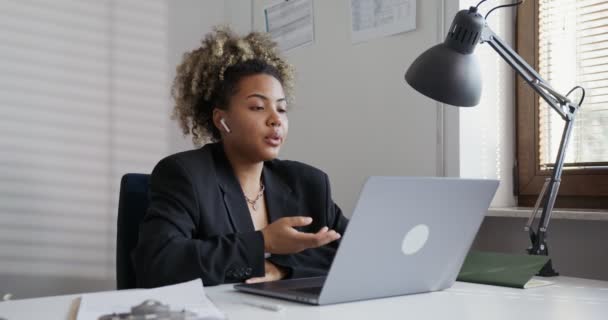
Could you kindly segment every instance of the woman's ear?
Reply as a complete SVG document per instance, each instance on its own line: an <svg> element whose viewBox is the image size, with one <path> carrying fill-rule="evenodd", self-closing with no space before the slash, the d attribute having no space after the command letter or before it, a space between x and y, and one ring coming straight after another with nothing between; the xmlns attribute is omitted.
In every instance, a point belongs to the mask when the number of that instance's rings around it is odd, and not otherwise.
<svg viewBox="0 0 608 320"><path fill-rule="evenodd" d="M225 119L226 115L225 111L218 108L214 108L212 116L213 118L213 122L216 128L221 132L229 133L230 131Z"/></svg>

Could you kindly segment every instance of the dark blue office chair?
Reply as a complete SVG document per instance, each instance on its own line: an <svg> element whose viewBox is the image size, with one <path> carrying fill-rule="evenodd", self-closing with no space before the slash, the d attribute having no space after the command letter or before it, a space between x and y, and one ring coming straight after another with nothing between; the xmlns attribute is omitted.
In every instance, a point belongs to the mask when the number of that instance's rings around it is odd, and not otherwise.
<svg viewBox="0 0 608 320"><path fill-rule="evenodd" d="M150 175L144 174L129 173L124 175L121 180L118 211L117 228L116 272L117 290L136 288L136 284L135 271L131 259L131 253L138 241L138 231L140 222L142 221L148 207L148 194Z"/></svg>

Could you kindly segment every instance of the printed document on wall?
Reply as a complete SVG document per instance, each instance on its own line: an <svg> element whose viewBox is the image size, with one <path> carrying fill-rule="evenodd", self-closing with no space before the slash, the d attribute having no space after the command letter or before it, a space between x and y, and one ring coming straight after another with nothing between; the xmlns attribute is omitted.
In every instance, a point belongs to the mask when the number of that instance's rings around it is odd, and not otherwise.
<svg viewBox="0 0 608 320"><path fill-rule="evenodd" d="M284 51L310 44L314 41L313 7L312 0L282 0L278 3L270 6L264 9L265 29L278 44L279 48Z"/></svg>
<svg viewBox="0 0 608 320"><path fill-rule="evenodd" d="M352 22L351 26L352 38L352 43L358 43L374 39L413 30L416 28L416 0L351 0L351 12Z"/></svg>

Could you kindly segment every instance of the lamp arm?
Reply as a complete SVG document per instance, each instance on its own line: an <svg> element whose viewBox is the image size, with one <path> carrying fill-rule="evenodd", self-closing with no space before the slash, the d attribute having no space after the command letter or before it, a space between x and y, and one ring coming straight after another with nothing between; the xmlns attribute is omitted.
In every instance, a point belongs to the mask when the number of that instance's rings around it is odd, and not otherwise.
<svg viewBox="0 0 608 320"><path fill-rule="evenodd" d="M575 114L580 106L572 102L566 97L558 93L519 55L486 25L481 32L480 43L487 42L528 84L536 92L564 119L565 123L554 168L551 177L546 183L536 203L536 207L525 228L529 231L532 244L528 250L529 254L542 255L548 255L548 248L546 242L546 234L560 185L566 150L573 127ZM531 229L531 225L535 217L540 204L543 204L543 209L536 232ZM539 274L548 276L557 275L549 262ZM544 192L548 190L546 198Z"/></svg>
<svg viewBox="0 0 608 320"><path fill-rule="evenodd" d="M486 25L482 31L480 39L481 44L487 42L528 84L536 93L537 93L565 120L572 118L578 106L571 101L566 97L560 94L555 90L520 56L508 45L499 37Z"/></svg>

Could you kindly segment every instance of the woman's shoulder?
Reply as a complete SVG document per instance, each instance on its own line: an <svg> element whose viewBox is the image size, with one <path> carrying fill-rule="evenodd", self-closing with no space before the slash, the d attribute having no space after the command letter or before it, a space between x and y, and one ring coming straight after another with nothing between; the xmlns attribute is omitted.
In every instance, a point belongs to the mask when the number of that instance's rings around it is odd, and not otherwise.
<svg viewBox="0 0 608 320"><path fill-rule="evenodd" d="M213 146L210 144L205 145L205 146L195 149L180 152L169 155L161 159L156 166L155 169L164 167L169 166L177 166L187 171L190 171L196 168L199 168L211 165L213 161L212 156L212 152Z"/></svg>

